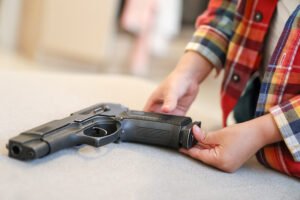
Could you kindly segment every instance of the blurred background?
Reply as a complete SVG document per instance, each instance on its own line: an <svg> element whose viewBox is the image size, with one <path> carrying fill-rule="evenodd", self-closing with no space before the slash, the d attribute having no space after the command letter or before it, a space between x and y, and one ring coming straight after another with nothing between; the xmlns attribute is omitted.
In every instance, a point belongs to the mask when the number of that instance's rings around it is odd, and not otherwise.
<svg viewBox="0 0 300 200"><path fill-rule="evenodd" d="M178 60L184 51L185 46L190 39L194 30L194 23L197 16L203 12L207 5L207 0L88 0L0 0L0 67L4 68L44 70L50 70L78 73L115 73L139 76L156 81L161 81L175 66Z"/></svg>

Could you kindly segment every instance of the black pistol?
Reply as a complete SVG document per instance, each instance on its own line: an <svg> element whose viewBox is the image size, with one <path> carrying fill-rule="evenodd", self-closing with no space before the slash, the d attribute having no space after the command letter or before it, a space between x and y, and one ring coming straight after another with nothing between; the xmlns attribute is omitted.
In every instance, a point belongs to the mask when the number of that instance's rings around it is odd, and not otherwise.
<svg viewBox="0 0 300 200"><path fill-rule="evenodd" d="M126 107L119 104L107 103L102 103L84 109L74 113L67 117L59 120L55 120L21 133L17 136L10 139L7 147L9 151L9 156L19 160L31 160L43 157L50 154L63 149L83 144L99 147L110 143L120 141L144 143L145 144L158 145L171 148L178 149L182 147L187 148L191 148L196 142L192 133L192 126L195 124L200 127L200 122L193 122L190 117L170 115L130 110Z"/></svg>

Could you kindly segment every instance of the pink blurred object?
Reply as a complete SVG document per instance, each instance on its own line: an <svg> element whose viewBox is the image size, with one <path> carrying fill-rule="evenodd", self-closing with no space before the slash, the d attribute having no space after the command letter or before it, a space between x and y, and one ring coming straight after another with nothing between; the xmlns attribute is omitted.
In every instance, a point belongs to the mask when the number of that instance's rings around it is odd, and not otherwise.
<svg viewBox="0 0 300 200"><path fill-rule="evenodd" d="M157 56L161 56L167 53L170 40L179 33L181 25L181 0L166 0L162 1L154 0L127 0L121 20L121 26L126 30L136 35L136 39L131 57L130 68L132 73L138 75L146 75L149 69L150 56L153 54Z"/></svg>

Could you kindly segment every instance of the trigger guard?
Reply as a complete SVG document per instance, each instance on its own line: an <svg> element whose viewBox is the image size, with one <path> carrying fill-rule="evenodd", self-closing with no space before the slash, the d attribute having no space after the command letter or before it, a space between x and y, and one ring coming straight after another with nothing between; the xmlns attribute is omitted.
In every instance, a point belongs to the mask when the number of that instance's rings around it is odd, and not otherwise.
<svg viewBox="0 0 300 200"><path fill-rule="evenodd" d="M106 119L97 120L97 122L82 129L78 135L79 140L81 144L86 144L91 145L97 147L103 146L117 141L119 140L121 132L121 126L122 128L121 122L110 118L106 118ZM90 131L96 130L94 129L104 130L107 134L102 136L98 136L94 133L90 133ZM115 128L116 129L112 132L100 126L106 125L110 125L114 123Z"/></svg>

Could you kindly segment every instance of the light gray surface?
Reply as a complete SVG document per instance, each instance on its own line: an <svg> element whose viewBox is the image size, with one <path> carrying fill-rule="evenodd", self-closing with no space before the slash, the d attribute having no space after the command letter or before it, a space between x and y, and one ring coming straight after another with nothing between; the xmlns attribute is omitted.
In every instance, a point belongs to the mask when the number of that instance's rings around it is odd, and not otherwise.
<svg viewBox="0 0 300 200"><path fill-rule="evenodd" d="M150 93L154 89L155 84L136 78L112 75L108 76L53 74L45 74L38 72L14 72L0 71L0 90L1 94L0 107L0 200L21 199L29 200L48 199L273 199L300 199L299 181L265 168L258 164L256 160L252 159L243 167L234 174L227 174L206 166L175 151L162 148L129 143L111 144L97 149L87 146L73 148L61 151L39 160L31 162L21 162L8 158L5 145L10 137L48 121L64 117L75 111L99 102L114 102L121 103L133 109L141 109ZM214 110L206 110L202 107L201 113L197 101L189 115L196 119L201 120L210 129L215 120ZM202 101L209 101L209 93Z"/></svg>

